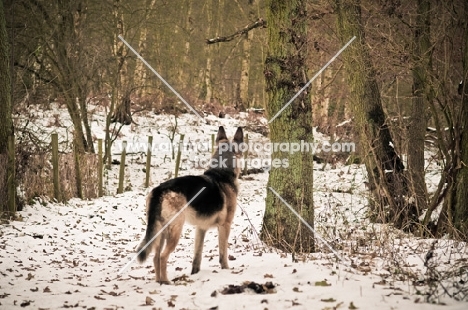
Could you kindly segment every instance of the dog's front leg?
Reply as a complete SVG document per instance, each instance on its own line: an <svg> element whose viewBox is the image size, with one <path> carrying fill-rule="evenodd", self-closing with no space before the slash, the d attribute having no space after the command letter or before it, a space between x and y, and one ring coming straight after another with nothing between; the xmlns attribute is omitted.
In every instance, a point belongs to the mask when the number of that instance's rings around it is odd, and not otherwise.
<svg viewBox="0 0 468 310"><path fill-rule="evenodd" d="M195 274L199 272L201 263L204 241L206 230L204 230L198 227L196 227L195 239L195 243L194 256L192 264L192 270L191 274Z"/></svg>
<svg viewBox="0 0 468 310"><path fill-rule="evenodd" d="M230 232L231 227L230 223L225 223L222 225L218 226L218 230L219 252L219 260L222 269L227 269L229 268L228 261L228 240Z"/></svg>

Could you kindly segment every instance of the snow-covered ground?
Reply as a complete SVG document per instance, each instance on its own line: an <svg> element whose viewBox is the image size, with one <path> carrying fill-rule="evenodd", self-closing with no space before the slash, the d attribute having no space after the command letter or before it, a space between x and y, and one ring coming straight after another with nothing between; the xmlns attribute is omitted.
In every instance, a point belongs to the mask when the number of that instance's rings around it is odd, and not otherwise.
<svg viewBox="0 0 468 310"><path fill-rule="evenodd" d="M448 297L440 287L427 285L428 271L423 262L433 240L423 240L393 231L388 227L369 224L366 218L365 168L358 165L316 165L314 177L315 227L324 239L339 253L342 260L336 258L321 241L316 240L320 252L305 256L292 256L267 247L260 242L259 235L265 204L267 172L252 174L240 180L239 204L230 239L230 270L221 270L218 263L217 232L212 230L207 234L200 273L190 276L194 229L187 224L177 248L170 258L167 274L175 283L162 286L154 281L152 259L141 265L133 262L126 270L121 270L132 258L145 230L145 196L148 190L144 188L145 153L136 151L129 153L126 171L126 192L116 195L118 165L105 174L106 196L90 201L74 199L62 204L39 199L19 213L18 219L0 227L0 309L26 308L37 309L79 308L84 309L134 309L143 308L160 309L367 309L466 309L468 304ZM135 124L123 128L113 150L118 160L119 142L125 140L137 144L146 143L148 135L153 135L155 143L166 144L175 124L174 116L146 113L134 118ZM219 125L224 125L231 137L238 125L244 126L253 121L252 116L243 115L221 119L208 115L206 125L193 115L182 115L177 118L176 142L180 133L185 134L185 142L201 142L209 145ZM37 134L45 138L54 131L59 132L62 148L66 149L71 126L65 111L56 107L55 111L30 110ZM435 254L431 262L448 269L468 259L466 244L441 239L435 247ZM173 177L174 165L170 150L153 152L151 178L152 185ZM180 175L201 174L204 170L193 163L209 155L209 151L195 148L183 153ZM230 285L241 286L249 282L264 284L270 282L274 287L261 295L248 288L238 294L223 294ZM97 107L91 117L93 136L104 139L104 112ZM453 294L454 282L467 281L467 269L447 280L447 292ZM250 141L267 142L266 138L257 133L247 131ZM431 287L438 290L431 293L431 300L445 305L436 305L425 302L426 293L431 292ZM433 183L437 173L429 173ZM317 133L316 138L322 140L327 138ZM252 159L266 154L251 154ZM231 291L242 290L231 286Z"/></svg>

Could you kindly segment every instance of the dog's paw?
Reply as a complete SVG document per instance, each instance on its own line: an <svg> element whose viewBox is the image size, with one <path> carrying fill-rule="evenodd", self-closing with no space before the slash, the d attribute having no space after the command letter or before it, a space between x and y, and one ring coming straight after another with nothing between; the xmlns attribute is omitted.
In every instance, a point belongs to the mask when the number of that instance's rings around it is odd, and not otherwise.
<svg viewBox="0 0 468 310"><path fill-rule="evenodd" d="M201 270L200 269L199 267L194 267L196 266L192 267L191 275L192 273L192 275L197 273Z"/></svg>
<svg viewBox="0 0 468 310"><path fill-rule="evenodd" d="M156 281L158 282L162 285L170 285L171 284L169 280L162 280L160 281Z"/></svg>

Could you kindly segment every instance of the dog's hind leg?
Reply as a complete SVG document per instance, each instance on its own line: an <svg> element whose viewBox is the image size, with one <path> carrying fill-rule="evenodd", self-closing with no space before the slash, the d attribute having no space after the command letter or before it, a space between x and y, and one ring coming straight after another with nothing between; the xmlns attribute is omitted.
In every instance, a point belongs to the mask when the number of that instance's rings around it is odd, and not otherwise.
<svg viewBox="0 0 468 310"><path fill-rule="evenodd" d="M166 237L164 231L162 234L157 237L153 244L154 250L154 257L153 259L154 267L156 282L160 282L161 278L161 250L164 246L165 241Z"/></svg>
<svg viewBox="0 0 468 310"><path fill-rule="evenodd" d="M163 251L161 255L160 266L161 276L159 282L162 284L170 284L167 275L167 263L170 255L175 249L179 241L183 226L184 220L179 218L175 222L175 223L168 227L166 233L166 243Z"/></svg>
<svg viewBox="0 0 468 310"><path fill-rule="evenodd" d="M226 222L222 225L218 225L218 233L219 255L219 261L222 269L227 269L229 268L228 261L228 240L230 232L231 227L231 223Z"/></svg>
<svg viewBox="0 0 468 310"><path fill-rule="evenodd" d="M195 274L199 272L200 270L201 261L205 235L206 234L206 230L204 230L198 227L196 227L195 239L195 243L194 256L192 264L192 270L191 274Z"/></svg>

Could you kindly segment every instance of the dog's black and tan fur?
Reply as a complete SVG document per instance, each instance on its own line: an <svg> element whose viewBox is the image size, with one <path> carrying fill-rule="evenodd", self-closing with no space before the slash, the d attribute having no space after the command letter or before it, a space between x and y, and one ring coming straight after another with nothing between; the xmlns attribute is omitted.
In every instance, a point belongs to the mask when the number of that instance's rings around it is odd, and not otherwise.
<svg viewBox="0 0 468 310"><path fill-rule="evenodd" d="M199 273L202 256L202 252L205 234L207 230L214 227L218 227L219 251L219 261L223 269L228 269L228 240L237 202L238 184L237 180L241 169L240 161L241 153L238 146L243 142L243 132L241 127L238 128L232 141L228 140L224 128L220 126L216 139L217 147L212 157L210 168L201 176L185 176L172 179L161 184L150 192L147 198L147 228L145 237L138 248L139 252L161 229L165 225L204 187L206 187L180 215L149 245L138 255L138 261L143 262L154 249L154 265L157 282L168 284L167 269L167 263L169 256L174 250L178 243L182 230L184 221L196 226L195 245L195 251L192 266L192 274Z"/></svg>

